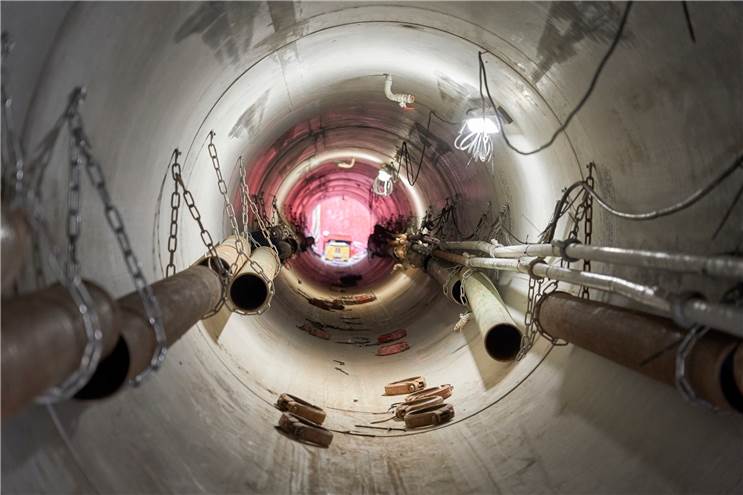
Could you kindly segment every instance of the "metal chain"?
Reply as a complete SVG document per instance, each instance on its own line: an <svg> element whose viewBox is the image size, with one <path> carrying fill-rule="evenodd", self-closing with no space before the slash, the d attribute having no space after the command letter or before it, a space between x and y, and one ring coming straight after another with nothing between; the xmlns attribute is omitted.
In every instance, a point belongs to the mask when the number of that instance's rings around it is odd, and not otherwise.
<svg viewBox="0 0 743 495"><path fill-rule="evenodd" d="M543 280L530 276L528 281L527 304L526 310L524 314L524 326L525 332L522 338L521 345L515 360L521 360L528 352L532 347L536 339L537 333L535 326L534 315L534 308L537 295L541 292L541 288Z"/></svg>
<svg viewBox="0 0 743 495"><path fill-rule="evenodd" d="M59 254L48 233L48 228L44 220L40 205L32 193L28 205L31 212L29 216L30 224L35 237L40 243L48 247L49 255L47 259L54 275L56 275L71 297L80 313L86 338L86 342L78 369L59 384L51 388L35 399L37 403L49 404L68 399L72 397L87 384L95 372L102 356L103 346L103 335L98 317L90 295L78 272L72 278L66 274L59 262Z"/></svg>
<svg viewBox="0 0 743 495"><path fill-rule="evenodd" d="M589 194L585 200L584 213L584 239L583 243L586 245L590 245L592 241L592 230L593 208L593 197ZM590 162L587 167L588 169L588 175L586 178L587 185L592 189L594 189L595 183L593 172L596 166L594 162ZM583 272L591 272L591 260L586 258L583 262ZM589 289L584 286L581 289L581 298L586 299L590 299Z"/></svg>
<svg viewBox="0 0 743 495"><path fill-rule="evenodd" d="M242 156L238 156L238 167L240 179L240 189L241 211L241 220L243 229L242 234L244 239L250 239L249 224L249 192L244 164Z"/></svg>
<svg viewBox="0 0 743 495"><path fill-rule="evenodd" d="M553 280L544 285L544 279L535 277L530 274L527 297L527 307L524 316L524 323L525 331L516 360L521 360L529 351L533 346L536 340L538 334L554 346L562 346L567 344L567 342L558 338L554 337L545 331L541 325L536 314L536 310L540 300L544 297L554 292L558 289L558 282Z"/></svg>
<svg viewBox="0 0 743 495"><path fill-rule="evenodd" d="M73 278L79 274L80 270L77 246L80 237L81 229L80 196L80 171L81 165L80 154L78 149L73 141L73 137L70 135L69 155L69 183L67 200L68 204L66 228L67 240L67 250L66 273L69 278Z"/></svg>
<svg viewBox="0 0 743 495"><path fill-rule="evenodd" d="M698 397L693 387L686 378L686 361L693 348L696 344L711 328L700 325L694 325L684 337L677 349L675 364L675 386L684 399L692 403L717 411L717 407L702 398Z"/></svg>
<svg viewBox="0 0 743 495"><path fill-rule="evenodd" d="M5 86L5 82L9 80L9 76L6 61L13 48L14 44L7 32L2 32L1 39L1 44L2 64L0 68L0 97L2 105L2 120L4 124L5 132L2 140L6 143L5 150L7 160L13 163L13 173L11 177L14 185L14 192L13 197L15 201L23 201L25 175L24 164L24 158L19 137L15 130L13 123L12 106L12 99L9 95Z"/></svg>
<svg viewBox="0 0 743 495"><path fill-rule="evenodd" d="M213 261L213 267L219 275L222 286L222 295L217 305L210 312L202 317L207 318L217 313L222 307L224 303L230 275L229 269L221 264L218 254L211 235L208 230L204 227L200 212L197 207L192 194L188 189L185 184L182 177L182 169L180 164L177 159L180 154L179 150L174 150L171 168L171 174L177 189L179 185L182 190L183 199L193 220L196 222L200 232L200 237L208 253L209 259Z"/></svg>
<svg viewBox="0 0 743 495"><path fill-rule="evenodd" d="M84 159L86 173L91 183L97 191L104 206L104 213L108 224L115 236L123 256L126 267L142 302L149 324L152 328L156 343L155 349L148 368L136 376L132 381L134 385L139 385L148 374L160 368L165 358L167 351L167 340L162 321L161 311L151 286L147 282L137 257L133 250L119 209L114 205L106 184L105 177L99 162L93 157L91 145L84 131L82 117L76 109L67 119L74 139L74 145Z"/></svg>
<svg viewBox="0 0 743 495"><path fill-rule="evenodd" d="M235 238L235 245L238 255L231 269L234 274L237 270L239 264L241 267L244 262L240 263L241 256L247 260L248 256L243 241L234 208L228 197L228 189L223 177L216 147L213 141L216 134L213 130L209 132L209 142L207 148L209 156L216 174L218 188L224 203L224 210L228 217L231 227L232 234Z"/></svg>
<svg viewBox="0 0 743 495"><path fill-rule="evenodd" d="M178 232L178 217L181 198L178 181L174 179L174 189L172 193L170 202L171 210L169 232L167 247L169 254L169 259L165 272L167 278L176 274L175 257L178 240L177 236ZM172 172L174 165L177 163L180 153L179 149L175 149L172 154L170 167Z"/></svg>
<svg viewBox="0 0 743 495"><path fill-rule="evenodd" d="M275 292L272 278L266 274L262 267L257 263L248 255L242 240L241 232L238 224L236 214L227 194L228 189L222 175L216 147L213 142L215 135L214 131L210 131L209 136L208 152L214 169L216 173L219 191L223 198L225 210L228 216L231 225L232 233L236 239L235 243L238 256L235 262L230 268L231 273L236 273L246 262L250 266L257 275L263 279L267 286L269 294L268 299L268 303L265 308L260 311L254 313L241 310L237 308L229 308L233 311L243 314L260 314L270 308L270 302ZM277 262L280 267L280 261L278 258L278 252L272 241L267 229L261 218L258 218L259 224L273 252ZM243 179L243 185L241 188L241 195L247 195L246 187ZM242 167L241 176L244 177L244 169L240 156L238 166ZM242 257L246 260L241 262Z"/></svg>

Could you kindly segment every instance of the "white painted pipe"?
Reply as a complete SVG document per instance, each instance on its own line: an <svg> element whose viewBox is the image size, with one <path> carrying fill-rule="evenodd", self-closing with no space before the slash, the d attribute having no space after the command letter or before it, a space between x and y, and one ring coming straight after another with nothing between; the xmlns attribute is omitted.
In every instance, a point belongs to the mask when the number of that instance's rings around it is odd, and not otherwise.
<svg viewBox="0 0 743 495"><path fill-rule="evenodd" d="M678 253L587 245L576 243L565 246L563 254L569 258L589 260L608 263L658 269L677 272L692 273L714 277L743 280L743 259L731 256L706 256ZM563 257L558 241L551 244L533 244L506 246L497 246L485 241L463 241L461 242L442 242L438 247L442 249L457 249L481 251L498 258L520 258L525 256L540 257Z"/></svg>
<svg viewBox="0 0 743 495"><path fill-rule="evenodd" d="M277 254L269 247L262 246L255 249L250 256L231 279L227 291L227 301L230 306L245 314L261 314L269 308L274 293L273 282L279 272L281 265Z"/></svg>
<svg viewBox="0 0 743 495"><path fill-rule="evenodd" d="M490 357L499 361L513 361L518 354L521 344L522 336L520 331L514 322L497 290L489 279L483 274L478 272L463 273L462 281L468 304L477 324L484 341L485 349Z"/></svg>

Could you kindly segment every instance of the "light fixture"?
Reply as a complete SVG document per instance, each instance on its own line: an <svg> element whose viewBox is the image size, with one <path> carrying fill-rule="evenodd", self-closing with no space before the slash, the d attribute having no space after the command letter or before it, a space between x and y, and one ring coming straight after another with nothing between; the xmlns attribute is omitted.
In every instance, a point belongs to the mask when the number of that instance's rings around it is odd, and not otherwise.
<svg viewBox="0 0 743 495"><path fill-rule="evenodd" d="M497 134L500 130L499 119L495 116L490 116L485 113L484 109L475 109L467 112L468 116L460 130L458 135L454 142L454 147L469 154L470 160L475 159L476 161L485 162L489 161L492 155L493 147L493 141L490 135Z"/></svg>
<svg viewBox="0 0 743 495"><path fill-rule="evenodd" d="M470 132L490 134L497 134L500 130L497 122L491 118L486 116L482 116L480 117L471 117L466 120L467 127Z"/></svg>
<svg viewBox="0 0 743 495"><path fill-rule="evenodd" d="M394 183L397 179L398 171L395 167L394 163L391 162L378 170L378 173L372 185L372 191L375 195L388 197L392 192L394 188Z"/></svg>
<svg viewBox="0 0 743 495"><path fill-rule="evenodd" d="M392 177L386 170L382 169L380 169L377 178L381 181L386 182L390 180Z"/></svg>

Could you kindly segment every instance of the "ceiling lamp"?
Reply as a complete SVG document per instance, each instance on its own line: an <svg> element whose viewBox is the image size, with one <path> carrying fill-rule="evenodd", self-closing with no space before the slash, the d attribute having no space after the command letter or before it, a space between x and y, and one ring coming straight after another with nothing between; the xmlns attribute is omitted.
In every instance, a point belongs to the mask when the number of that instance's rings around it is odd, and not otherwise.
<svg viewBox="0 0 743 495"><path fill-rule="evenodd" d="M492 155L493 147L493 141L491 136L500 132L500 126L497 117L485 114L483 110L476 115L472 115L467 118L454 142L454 147L469 154L471 159L468 162L474 159L481 162L485 162L489 161Z"/></svg>
<svg viewBox="0 0 743 495"><path fill-rule="evenodd" d="M390 163L379 169L378 174L373 183L372 187L372 191L375 195L387 197L393 192L394 184L398 177L398 172L393 163Z"/></svg>

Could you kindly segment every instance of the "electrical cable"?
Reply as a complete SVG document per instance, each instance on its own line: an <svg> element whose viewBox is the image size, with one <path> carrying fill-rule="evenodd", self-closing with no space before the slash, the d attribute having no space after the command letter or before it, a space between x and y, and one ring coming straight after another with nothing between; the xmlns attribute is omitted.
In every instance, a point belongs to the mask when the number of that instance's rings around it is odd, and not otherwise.
<svg viewBox="0 0 743 495"><path fill-rule="evenodd" d="M478 56L480 71L484 84L488 99L493 109L501 130L501 136L508 147L515 152L524 156L535 154L551 146L559 135L565 131L573 118L581 109L590 97L605 66L615 50L622 36L633 2L631 1L626 4L624 13L618 27L617 32L609 48L596 69L587 90L579 102L569 114L562 125L555 131L550 139L542 145L530 151L524 151L517 148L511 143L504 131L504 126L496 105L490 93L484 61L482 56L484 52L478 52ZM485 95L480 94L481 98Z"/></svg>
<svg viewBox="0 0 743 495"><path fill-rule="evenodd" d="M688 1L681 1L682 5L686 22L690 37L693 43L696 43L695 33L688 6Z"/></svg>
<svg viewBox="0 0 743 495"><path fill-rule="evenodd" d="M623 212L613 207L584 181L575 182L565 190L555 209L556 212L562 212L569 196L574 190L581 188L591 195L598 205L610 214L627 220L638 221L646 221L670 215L681 211L695 204L718 186L739 168L743 166L743 154L740 154L733 162L707 184L700 188L684 199L670 206L648 212L638 213ZM556 222L547 225L550 230L545 240L550 243L553 238ZM739 196L736 196L735 204Z"/></svg>
<svg viewBox="0 0 743 495"><path fill-rule="evenodd" d="M741 185L735 197L731 203L722 219L714 233L711 239L715 239L729 218L736 205L740 199L743 194L743 185Z"/></svg>

